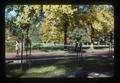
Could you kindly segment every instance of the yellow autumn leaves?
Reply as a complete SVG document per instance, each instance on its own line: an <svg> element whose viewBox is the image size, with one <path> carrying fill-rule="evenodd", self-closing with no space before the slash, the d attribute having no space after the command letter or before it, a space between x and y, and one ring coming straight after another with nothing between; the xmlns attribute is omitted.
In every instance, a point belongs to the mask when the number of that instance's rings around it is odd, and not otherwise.
<svg viewBox="0 0 120 83"><path fill-rule="evenodd" d="M43 7L44 15L45 17L43 22L42 23L41 30L40 30L42 34L41 37L42 38L49 41L53 40L57 40L57 38L60 38L61 40L65 39L63 38L63 34L65 34L59 30L63 28L64 31L64 21L67 20L68 22L68 24L69 30L67 31L74 30L69 28L74 28L73 25L78 24L79 27L82 27L79 25L87 25L87 22L91 22L93 28L100 32L104 31L104 29L107 29L109 33L110 32L113 31L114 27L114 13L112 12L111 11L112 6L110 5L92 5L88 6L87 14L81 14L79 7L80 6L70 5L20 5L19 9L20 8L23 7L23 9L19 14L16 19L15 24L20 27L20 25L26 24L29 23L33 24L32 23L31 17L32 18L35 16L30 16L29 17L30 13L35 14L36 18L39 18L40 14L40 11ZM30 10L34 10L34 12L32 11ZM60 36L61 34L62 36ZM74 18L75 17L77 18ZM76 20L73 20L74 19Z"/></svg>

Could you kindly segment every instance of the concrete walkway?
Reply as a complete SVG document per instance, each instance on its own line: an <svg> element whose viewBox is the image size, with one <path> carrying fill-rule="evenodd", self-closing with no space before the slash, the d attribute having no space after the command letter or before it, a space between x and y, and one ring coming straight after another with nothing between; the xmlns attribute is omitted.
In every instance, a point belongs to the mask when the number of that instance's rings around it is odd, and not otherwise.
<svg viewBox="0 0 120 83"><path fill-rule="evenodd" d="M55 51L50 51L46 52L38 50L33 50L31 55L33 55L30 57L38 57L45 56L43 57L54 56L69 56L73 55L74 56L78 54L74 52L64 51L59 50ZM85 56L96 56L103 55L110 56L114 54L114 48L110 54L109 49L94 49L93 53L89 48L88 51L87 49L85 53L82 53L84 57ZM16 56L16 53L6 53L5 56L7 58L12 58ZM25 56L25 51L24 54Z"/></svg>

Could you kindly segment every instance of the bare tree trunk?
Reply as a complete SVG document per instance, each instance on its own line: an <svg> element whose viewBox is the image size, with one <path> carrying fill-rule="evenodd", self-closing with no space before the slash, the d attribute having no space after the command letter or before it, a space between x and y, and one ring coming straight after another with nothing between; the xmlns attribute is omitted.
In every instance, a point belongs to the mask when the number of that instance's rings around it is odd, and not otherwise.
<svg viewBox="0 0 120 83"><path fill-rule="evenodd" d="M21 68L23 71L23 35L22 33L22 37L21 40L22 38L21 43Z"/></svg>
<svg viewBox="0 0 120 83"><path fill-rule="evenodd" d="M112 35L113 35L111 31L110 33L110 38L109 49L110 53L112 53Z"/></svg>
<svg viewBox="0 0 120 83"><path fill-rule="evenodd" d="M94 28L92 27L92 23L90 24L91 30L91 47L90 47L93 53L94 47Z"/></svg>
<svg viewBox="0 0 120 83"><path fill-rule="evenodd" d="M66 44L67 46L67 36L68 38L67 34L68 24L69 23L65 22L64 29L64 48L65 50L67 48Z"/></svg>
<svg viewBox="0 0 120 83"><path fill-rule="evenodd" d="M29 51L30 49L29 53L30 51L29 56L29 69L31 65L31 39L30 41L30 45L28 46L30 46Z"/></svg>

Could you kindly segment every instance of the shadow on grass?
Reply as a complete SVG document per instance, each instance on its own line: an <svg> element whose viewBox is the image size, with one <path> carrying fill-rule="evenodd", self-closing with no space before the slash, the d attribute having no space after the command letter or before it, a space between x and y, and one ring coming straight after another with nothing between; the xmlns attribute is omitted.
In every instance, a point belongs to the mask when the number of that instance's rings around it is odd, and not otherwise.
<svg viewBox="0 0 120 83"><path fill-rule="evenodd" d="M37 60L35 61L31 61L31 67L28 69L23 70L25 71L20 71L20 64L7 64L6 67L6 74L10 77L53 77L57 75L60 76L58 75L62 75L75 71L79 71L77 70L81 71L94 72L100 72L100 73L104 72L108 72L112 73L113 71L113 59L109 57L95 56L89 56L91 57L86 57L73 59L61 60L45 60L41 61ZM26 67L25 64L24 67Z"/></svg>
<svg viewBox="0 0 120 83"><path fill-rule="evenodd" d="M23 76L27 70L27 68L24 68L27 66L24 64L22 65L25 66L23 69L21 69L21 65L19 64L9 64L11 65L6 65L6 77L14 77L15 78Z"/></svg>

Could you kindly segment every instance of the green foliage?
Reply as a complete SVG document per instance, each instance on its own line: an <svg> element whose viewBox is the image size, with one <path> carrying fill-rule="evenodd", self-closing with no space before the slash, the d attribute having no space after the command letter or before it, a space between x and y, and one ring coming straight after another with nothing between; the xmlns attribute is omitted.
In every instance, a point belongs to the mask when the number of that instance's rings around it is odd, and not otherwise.
<svg viewBox="0 0 120 83"><path fill-rule="evenodd" d="M28 27L25 25L29 25L33 22L31 21L40 17L37 16L39 16L40 8L41 10L40 5L20 5L19 8L19 13L16 19L15 24L19 27L23 28L23 29Z"/></svg>
<svg viewBox="0 0 120 83"><path fill-rule="evenodd" d="M64 48L64 46L44 46L40 43L38 44L36 44L32 46L32 50L33 49L46 50L63 50Z"/></svg>
<svg viewBox="0 0 120 83"><path fill-rule="evenodd" d="M9 52L14 51L15 51L15 40L8 40L10 41L5 41L5 50L7 51L11 51Z"/></svg>
<svg viewBox="0 0 120 83"><path fill-rule="evenodd" d="M12 35L19 37L21 37L22 32L23 33L25 34L29 34L29 29L31 33L32 30L31 27L29 26L31 26L32 22L34 25L34 23L39 21L39 16L41 8L41 5L9 5L7 6L6 7L5 14L6 28L8 28L10 31ZM9 14L12 12L10 11L14 11L17 15L12 17L11 18ZM34 27L32 27L32 28L36 28ZM12 13L11 15L13 15Z"/></svg>
<svg viewBox="0 0 120 83"><path fill-rule="evenodd" d="M13 40L9 40L11 41L6 41L6 46L9 47L15 47L15 41Z"/></svg>
<svg viewBox="0 0 120 83"><path fill-rule="evenodd" d="M45 29L46 27L46 32L48 33L44 33L43 31L43 35L50 35L50 37L46 36L40 36L42 37L42 41L43 40L47 38L47 41L50 41L48 42L52 41L60 43L61 42L65 42L63 41L65 36L63 35L65 34L64 29L68 27L70 27L71 22L74 12L78 10L76 8L72 8L72 5L43 5L43 11L45 12L44 16L45 14L45 19L44 23L45 23L43 27L41 27ZM71 28L68 28L66 34L70 29ZM67 24L67 25L65 28L65 24ZM49 28L49 29L47 32L47 28ZM54 34L51 34L52 33Z"/></svg>
<svg viewBox="0 0 120 83"><path fill-rule="evenodd" d="M47 47L42 47L39 49L44 50L64 50L64 46L51 46Z"/></svg>
<svg viewBox="0 0 120 83"><path fill-rule="evenodd" d="M100 38L100 37L104 38L104 35L110 34L108 33L114 31L114 13L112 5L8 5L7 7L6 5L5 16L6 28L11 32L9 33L15 36L20 37L22 32L23 31L31 36L34 34L32 33L38 33L34 31L36 30L41 33L40 34L40 37L39 37L42 42L52 42L59 43L64 42L65 34L64 36L65 32L67 36L68 43L70 43L72 39L76 38L81 39L78 37L82 36L82 41L85 42L89 42L90 40L92 30L91 27L94 29L94 36L95 40ZM43 21L41 23L40 18L40 13L43 9L43 16L45 16ZM17 15L15 16L10 17L9 15L10 11L14 11L13 10L15 11ZM77 30L76 26L80 28L80 30ZM67 30L66 33L65 30L66 30ZM37 29L40 29L40 31L39 30Z"/></svg>
<svg viewBox="0 0 120 83"><path fill-rule="evenodd" d="M76 40L80 42L87 43L85 42L90 42L90 36L87 32L84 27L80 27L82 28L75 28L72 34L74 34L72 36L73 40Z"/></svg>
<svg viewBox="0 0 120 83"><path fill-rule="evenodd" d="M32 47L30 48L35 49L41 49L39 48L43 45L40 43L32 45Z"/></svg>
<svg viewBox="0 0 120 83"><path fill-rule="evenodd" d="M51 42L58 43L63 42L63 32L62 32L57 28L53 26L53 27L46 26L48 25L43 23L42 27L40 31L40 36L41 42L47 42L45 43Z"/></svg>

